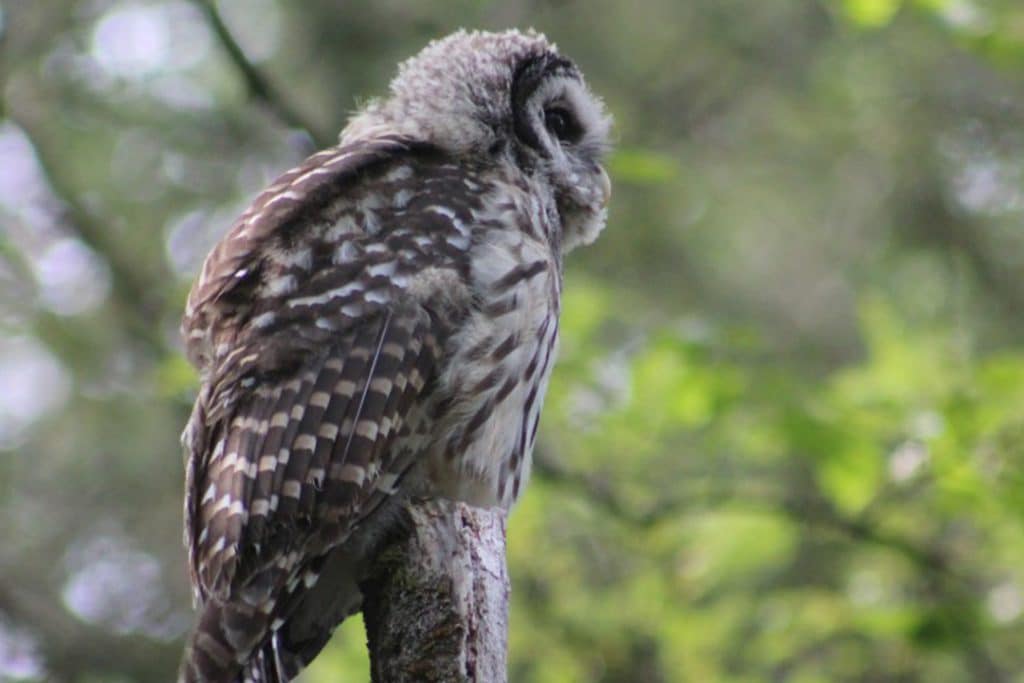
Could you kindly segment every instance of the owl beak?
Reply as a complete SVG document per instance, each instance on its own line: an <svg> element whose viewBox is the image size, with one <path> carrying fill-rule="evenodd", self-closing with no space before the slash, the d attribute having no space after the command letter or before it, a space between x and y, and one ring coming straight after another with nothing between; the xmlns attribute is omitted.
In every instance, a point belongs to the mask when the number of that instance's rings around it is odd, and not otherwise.
<svg viewBox="0 0 1024 683"><path fill-rule="evenodd" d="M610 178L604 168L599 166L598 169L600 173L600 185L602 192L602 196L601 205L603 209L606 205L607 206L611 196L612 187Z"/></svg>

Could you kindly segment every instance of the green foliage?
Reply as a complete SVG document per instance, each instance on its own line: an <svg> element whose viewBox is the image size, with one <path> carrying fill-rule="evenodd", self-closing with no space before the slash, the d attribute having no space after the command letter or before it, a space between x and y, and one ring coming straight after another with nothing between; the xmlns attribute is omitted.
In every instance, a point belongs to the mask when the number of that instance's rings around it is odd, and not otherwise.
<svg viewBox="0 0 1024 683"><path fill-rule="evenodd" d="M977 595L970 581L1018 579L1022 560L1019 461L1021 430L1024 354L1003 352L990 359L959 350L952 329L910 329L880 297L866 297L860 324L867 346L864 360L811 381L729 359L727 341L697 343L664 332L652 337L631 357L627 398L598 415L583 433L574 428L572 393L593 385L595 373L568 359L557 374L549 414L548 446L590 473L595 490L613 489L620 498L613 504L600 496L565 502L563 488L536 487L518 511L510 532L513 575L547 576L544 613L531 624L556 623L555 632L530 635L540 642L558 641L560 628L600 651L603 660L566 672L570 679L597 680L617 653L604 648L643 633L668 680L761 680L759 672L789 669L794 680L833 680L904 672L953 680L965 675L964 663L950 665L950 655L983 642L1011 642L1020 627L1001 623L1000 610L1019 607L994 604L993 596ZM597 327L587 317L566 319L565 335L586 340ZM1003 484L1004 474L992 461L1017 462L1016 486ZM742 638L742 653L726 656L720 644ZM557 541L538 547L546 529ZM999 546L999 560L982 550ZM649 504L654 489L666 500Z"/></svg>
<svg viewBox="0 0 1024 683"><path fill-rule="evenodd" d="M903 0L843 0L842 5L846 16L856 24L867 27L877 27L887 24L893 17L903 4Z"/></svg>
<svg viewBox="0 0 1024 683"><path fill-rule="evenodd" d="M678 161L670 156L648 150L634 149L619 149L612 153L608 160L608 169L615 177L617 182L639 184L666 184L677 180L680 174Z"/></svg>

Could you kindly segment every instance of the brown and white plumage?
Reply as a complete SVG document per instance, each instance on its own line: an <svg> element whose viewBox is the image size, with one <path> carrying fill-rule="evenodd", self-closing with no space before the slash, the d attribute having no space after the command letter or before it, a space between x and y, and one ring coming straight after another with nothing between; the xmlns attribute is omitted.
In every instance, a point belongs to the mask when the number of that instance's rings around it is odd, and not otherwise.
<svg viewBox="0 0 1024 683"><path fill-rule="evenodd" d="M461 32L434 43L401 67L388 99L372 103L349 123L338 146L314 155L265 189L211 253L189 298L183 326L189 358L200 368L202 387L183 439L187 452L185 539L200 616L182 667L185 681L283 680L312 660L339 621L360 607L357 578L394 516L388 510L410 494L452 497L481 505L510 506L522 491L556 344L562 255L574 245L591 241L603 227L609 183L599 163L606 144L607 119L574 66L540 35L512 31L498 34Z"/></svg>

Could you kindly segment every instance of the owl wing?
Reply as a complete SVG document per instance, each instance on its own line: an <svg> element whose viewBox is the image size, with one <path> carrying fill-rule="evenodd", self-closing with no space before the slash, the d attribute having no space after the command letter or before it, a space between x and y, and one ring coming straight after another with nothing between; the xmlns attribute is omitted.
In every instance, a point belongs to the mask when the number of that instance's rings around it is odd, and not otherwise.
<svg viewBox="0 0 1024 683"><path fill-rule="evenodd" d="M264 191L211 254L190 297L183 326L190 357L198 364L204 382L184 438L188 456L186 475L186 537L194 586L205 608L194 642L213 660L254 647L265 637L277 600L299 582L315 580L313 562L387 498L414 460L416 434L423 429L423 398L438 367L445 330L418 275L433 270L432 282L457 282L464 269L473 207L479 199L456 166L444 163L435 152L391 137L317 154ZM451 292L442 293L446 307L451 305Z"/></svg>
<svg viewBox="0 0 1024 683"><path fill-rule="evenodd" d="M204 424L207 439L192 453L196 470L192 482L188 533L195 583L202 590L226 598L234 588L272 565L279 569L283 580L296 566L292 560L302 559L306 543L316 536L325 545L338 540L388 495L411 462L391 447L398 437L414 436L417 425L406 420L412 406L421 395L440 358L440 347L428 312L412 305L378 311L358 320L331 345L279 377L262 375L216 420Z"/></svg>
<svg viewBox="0 0 1024 683"><path fill-rule="evenodd" d="M341 146L314 156L267 188L212 251L189 298L182 327L189 358L198 366L204 383L183 437L186 448L185 538L194 587L203 606L184 666L216 681L237 670L281 622L317 577L318 563L391 494L417 457L430 422L425 407L438 366L456 289L468 270L469 233L483 188L430 147L391 136Z"/></svg>
<svg viewBox="0 0 1024 683"><path fill-rule="evenodd" d="M430 152L422 143L395 136L383 136L374 139L326 149L311 156L294 168L281 175L257 197L210 253L188 298L182 329L188 356L201 370L213 360L213 335L220 327L217 322L243 315L251 305L253 287L260 281L267 250L277 242L298 241L308 229L310 218L330 218L329 204L341 198L364 176L393 163L405 155Z"/></svg>

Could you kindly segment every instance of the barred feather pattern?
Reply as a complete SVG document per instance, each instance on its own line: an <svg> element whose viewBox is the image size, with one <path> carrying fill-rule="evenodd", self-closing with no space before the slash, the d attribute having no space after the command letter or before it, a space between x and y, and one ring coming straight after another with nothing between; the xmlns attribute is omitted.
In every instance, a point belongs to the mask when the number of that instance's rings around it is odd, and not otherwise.
<svg viewBox="0 0 1024 683"><path fill-rule="evenodd" d="M400 67L386 98L370 102L348 122L339 145L314 155L270 184L211 252L188 299L182 328L188 356L199 370L202 385L182 440L186 448L185 541L199 617L186 649L180 678L187 683L273 682L291 679L319 652L338 623L362 606L358 583L400 516L402 501L417 494L508 508L523 491L557 341L563 254L595 239L604 226L611 183L602 166L611 121L574 64L538 33L505 32L458 32L431 44Z"/></svg>
<svg viewBox="0 0 1024 683"><path fill-rule="evenodd" d="M398 492L424 491L490 505L511 505L525 479L556 339L560 270L551 208L542 206L523 181L454 164L437 151L393 136L345 145L315 155L265 190L211 254L189 299L183 326L189 357L199 366L204 384L183 438L188 452L185 537L200 616L183 670L186 681L255 680L297 672L322 646L334 625L358 607L358 597L337 600L336 612L317 619L317 632L297 634L288 622L302 620L295 610L316 609L308 599L332 553L362 554L348 542L356 528L374 526L373 516ZM412 470L416 484L401 485Z"/></svg>

